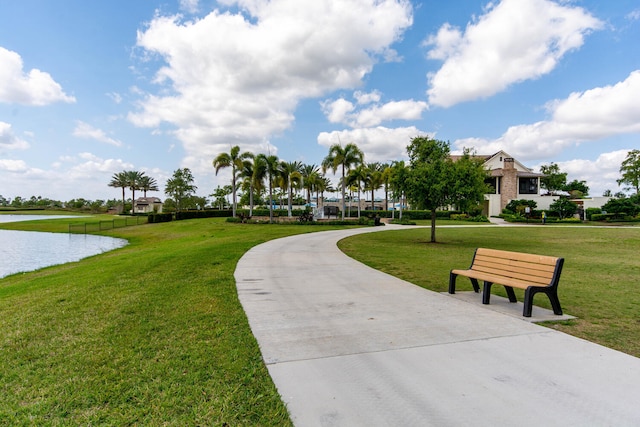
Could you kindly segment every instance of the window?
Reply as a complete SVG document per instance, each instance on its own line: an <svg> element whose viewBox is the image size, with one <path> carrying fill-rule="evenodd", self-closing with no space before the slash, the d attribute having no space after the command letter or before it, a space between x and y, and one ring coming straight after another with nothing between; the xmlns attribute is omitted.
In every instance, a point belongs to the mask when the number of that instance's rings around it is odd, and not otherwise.
<svg viewBox="0 0 640 427"><path fill-rule="evenodd" d="M519 178L519 194L538 194L538 178Z"/></svg>

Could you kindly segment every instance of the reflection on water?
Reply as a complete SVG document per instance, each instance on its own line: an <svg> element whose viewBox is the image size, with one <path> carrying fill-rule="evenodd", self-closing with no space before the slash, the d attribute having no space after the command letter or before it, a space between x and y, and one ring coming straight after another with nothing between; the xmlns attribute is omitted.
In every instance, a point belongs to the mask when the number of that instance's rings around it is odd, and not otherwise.
<svg viewBox="0 0 640 427"><path fill-rule="evenodd" d="M19 272L33 271L44 267L76 261L83 258L122 247L127 244L127 240L102 236L90 235L5 230L0 230L0 278Z"/></svg>
<svg viewBox="0 0 640 427"><path fill-rule="evenodd" d="M67 218L71 217L68 215L22 215L6 214L2 214L0 217L0 223L13 222L17 222L35 220L50 219ZM81 218L84 216L73 216L73 218Z"/></svg>

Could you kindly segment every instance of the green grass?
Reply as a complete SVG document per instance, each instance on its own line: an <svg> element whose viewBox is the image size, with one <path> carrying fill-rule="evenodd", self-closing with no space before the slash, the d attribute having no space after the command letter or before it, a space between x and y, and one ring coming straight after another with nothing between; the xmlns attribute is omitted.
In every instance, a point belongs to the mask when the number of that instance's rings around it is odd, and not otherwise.
<svg viewBox="0 0 640 427"><path fill-rule="evenodd" d="M251 247L268 240L293 234L316 231L317 227L231 224L220 218L145 225L118 229L103 234L126 238L131 243L123 248L76 262L0 279L0 425L227 425L290 425L287 412L269 376L238 299L233 273L238 259ZM1 228L65 231L72 219L3 224Z"/></svg>
<svg viewBox="0 0 640 427"><path fill-rule="evenodd" d="M476 246L565 257L565 264L559 285L559 296L564 312L579 317L574 321L546 323L546 326L640 357L640 296L638 280L640 276L640 229L579 227L495 227L437 228L438 243L429 243L429 228L365 234L342 240L339 245L344 252L368 265L428 289L439 292L447 292L449 272L451 268L468 268ZM549 300L543 295L536 295L534 305L550 308ZM458 280L458 290L472 290L469 280ZM495 292L505 295L502 287L497 286ZM522 302L522 292L515 291Z"/></svg>

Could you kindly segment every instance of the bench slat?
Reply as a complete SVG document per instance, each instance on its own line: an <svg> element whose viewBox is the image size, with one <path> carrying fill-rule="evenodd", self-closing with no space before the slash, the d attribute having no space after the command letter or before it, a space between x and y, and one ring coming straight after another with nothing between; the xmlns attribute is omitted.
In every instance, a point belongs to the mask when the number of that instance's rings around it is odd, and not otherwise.
<svg viewBox="0 0 640 427"><path fill-rule="evenodd" d="M473 270L485 271L489 269L496 272L496 274L507 275L505 276L520 275L531 276L543 281L549 281L553 276L553 271L544 271L536 270L521 266L515 267L510 267L492 263L485 261L475 262L472 267Z"/></svg>
<svg viewBox="0 0 640 427"><path fill-rule="evenodd" d="M504 265L506 269L514 267L525 267L532 270L537 270L547 272L554 272L556 262L549 264L546 263L542 264L524 261L516 259L510 258L511 259L503 258L491 257L484 255L476 255L474 263L481 261L493 264Z"/></svg>
<svg viewBox="0 0 640 427"><path fill-rule="evenodd" d="M475 256L481 255L485 255L497 258L515 259L539 264L543 264L554 265L557 261L557 257L548 256L533 254L514 252L504 251L492 249L482 248L478 248Z"/></svg>
<svg viewBox="0 0 640 427"><path fill-rule="evenodd" d="M483 274L488 274L492 276L503 278L506 280L511 279L521 280L527 282L531 285L546 286L550 286L551 277L540 277L525 273L521 273L510 271L506 271L489 267L475 266L471 271L476 271Z"/></svg>
<svg viewBox="0 0 640 427"><path fill-rule="evenodd" d="M481 281L486 281L502 285L505 285L521 289L525 289L533 285L538 286L540 285L531 282L507 277L494 275L487 273L480 272L472 270L452 270L452 273L457 275L476 278ZM542 286L548 286L548 282L547 284Z"/></svg>

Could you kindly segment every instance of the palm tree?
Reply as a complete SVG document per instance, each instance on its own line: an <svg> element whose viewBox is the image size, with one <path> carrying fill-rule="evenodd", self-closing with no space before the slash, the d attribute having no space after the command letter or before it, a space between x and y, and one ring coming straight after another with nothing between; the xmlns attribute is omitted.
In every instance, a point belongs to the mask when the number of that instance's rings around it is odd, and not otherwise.
<svg viewBox="0 0 640 427"><path fill-rule="evenodd" d="M270 223L273 222L273 187L278 175L279 166L278 157L274 155L259 154L257 157L260 157L260 162L264 162L266 177L268 181L269 193L269 209Z"/></svg>
<svg viewBox="0 0 640 427"><path fill-rule="evenodd" d="M345 215L346 202L345 204L346 172L354 165L360 164L363 162L364 154L354 143L350 143L343 147L339 144L335 144L330 147L329 153L324 159L322 163L323 172L330 168L331 168L334 174L338 168L341 168L341 179L342 209L342 218L344 221Z"/></svg>
<svg viewBox="0 0 640 427"><path fill-rule="evenodd" d="M135 197L135 191L141 188L140 186L140 182L144 176L144 172L134 171L127 171L126 174L127 186L132 192L132 213L134 213Z"/></svg>
<svg viewBox="0 0 640 427"><path fill-rule="evenodd" d="M140 189L144 192L144 196L146 199L147 195L147 191L159 191L157 183L155 179L151 177L144 175L143 175L140 180L139 185L140 183Z"/></svg>
<svg viewBox="0 0 640 427"><path fill-rule="evenodd" d="M367 169L362 165L358 165L357 167L349 171L347 178L347 184L350 188L354 188L357 190L358 208L358 219L361 215L360 196L360 191L362 187L362 183L366 182L367 178Z"/></svg>
<svg viewBox="0 0 640 427"><path fill-rule="evenodd" d="M254 157L252 153L246 152L240 153L240 147L236 145L237 146L232 147L229 153L221 153L213 160L216 176L221 168L231 167L232 173L232 179L231 183L232 191L232 214L234 218L236 215L237 204L236 185L236 180L238 176L238 172L243 168L243 160Z"/></svg>
<svg viewBox="0 0 640 427"><path fill-rule="evenodd" d="M288 217L292 217L292 201L293 189L301 184L302 178L301 170L303 165L298 161L292 162L280 161L280 172L282 179L283 189L286 189L288 196Z"/></svg>
<svg viewBox="0 0 640 427"><path fill-rule="evenodd" d="M306 191L306 200L308 204L311 202L311 194L315 187L319 178L319 170L318 166L314 164L310 165L304 164L301 169L300 172L302 176L302 186Z"/></svg>
<svg viewBox="0 0 640 427"><path fill-rule="evenodd" d="M258 156L254 156L253 161L249 160L245 160L243 163L243 167L239 175L244 178L244 183L248 186L249 196L249 216L253 216L254 198L254 191L260 193L264 187L263 182L266 175L266 165L264 157Z"/></svg>
<svg viewBox="0 0 640 427"><path fill-rule="evenodd" d="M384 183L384 178L383 173L385 165L381 164L377 162L368 163L366 168L367 172L366 189L371 191L371 196L372 210L375 210L375 191L382 187Z"/></svg>
<svg viewBox="0 0 640 427"><path fill-rule="evenodd" d="M115 173L112 177L111 181L109 182L108 186L116 188L122 188L122 213L124 213L125 197L125 190L128 186L127 175L127 171L122 171L124 172Z"/></svg>

